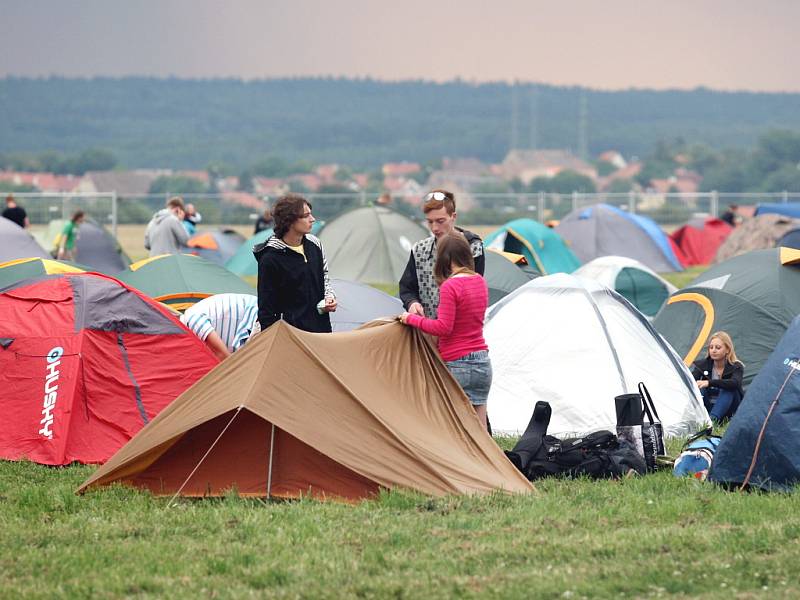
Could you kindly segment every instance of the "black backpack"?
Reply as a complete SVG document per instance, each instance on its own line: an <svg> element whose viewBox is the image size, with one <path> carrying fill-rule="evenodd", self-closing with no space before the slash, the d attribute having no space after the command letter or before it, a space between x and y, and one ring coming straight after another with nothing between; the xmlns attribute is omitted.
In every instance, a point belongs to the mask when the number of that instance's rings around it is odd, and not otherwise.
<svg viewBox="0 0 800 600"><path fill-rule="evenodd" d="M546 434L552 412L550 405L541 401L536 404L528 428L512 450L506 452L507 458L530 480L556 475L568 477L613 478L625 476L631 471L644 475L646 468L643 459L634 448L625 442L620 442L615 434L610 431L600 430L578 438L560 439Z"/></svg>

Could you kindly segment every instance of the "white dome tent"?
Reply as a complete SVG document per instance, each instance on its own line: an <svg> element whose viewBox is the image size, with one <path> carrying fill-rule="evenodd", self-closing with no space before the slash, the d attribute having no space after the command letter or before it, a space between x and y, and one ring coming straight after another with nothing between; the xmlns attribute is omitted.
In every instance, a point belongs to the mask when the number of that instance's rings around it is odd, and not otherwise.
<svg viewBox="0 0 800 600"><path fill-rule="evenodd" d="M638 381L644 381L652 395L667 436L677 436L693 432L710 422L696 385L685 365L646 319L622 296L594 281L565 274L557 274L532 280L489 308L485 329L493 370L493 380L487 407L493 431L513 435L522 433L529 422L535 403L540 400L549 402L553 411L549 429L550 434L579 434L602 429L614 430L616 423L615 396L636 391Z"/></svg>

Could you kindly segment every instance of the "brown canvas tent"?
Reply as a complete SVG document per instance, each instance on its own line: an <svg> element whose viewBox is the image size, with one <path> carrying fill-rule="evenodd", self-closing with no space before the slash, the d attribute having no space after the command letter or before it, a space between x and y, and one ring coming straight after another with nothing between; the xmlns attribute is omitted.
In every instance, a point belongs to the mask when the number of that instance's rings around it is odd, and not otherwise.
<svg viewBox="0 0 800 600"><path fill-rule="evenodd" d="M280 322L250 340L244 347L180 396L81 486L80 491L118 481L149 490L158 495L217 496L234 487L240 495L292 498L306 495L355 501L375 495L381 488L407 488L433 495L456 493L527 492L533 489L479 424L468 401L430 343L419 332L393 321L349 332L330 334L307 333Z"/></svg>

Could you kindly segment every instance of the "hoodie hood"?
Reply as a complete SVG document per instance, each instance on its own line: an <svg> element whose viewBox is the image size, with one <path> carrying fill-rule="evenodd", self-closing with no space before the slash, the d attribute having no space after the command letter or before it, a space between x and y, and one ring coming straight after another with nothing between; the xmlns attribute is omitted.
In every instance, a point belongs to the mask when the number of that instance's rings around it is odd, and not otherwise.
<svg viewBox="0 0 800 600"><path fill-rule="evenodd" d="M171 216L173 216L172 212L167 208L159 210L154 216L152 220L155 226L161 223L166 219Z"/></svg>

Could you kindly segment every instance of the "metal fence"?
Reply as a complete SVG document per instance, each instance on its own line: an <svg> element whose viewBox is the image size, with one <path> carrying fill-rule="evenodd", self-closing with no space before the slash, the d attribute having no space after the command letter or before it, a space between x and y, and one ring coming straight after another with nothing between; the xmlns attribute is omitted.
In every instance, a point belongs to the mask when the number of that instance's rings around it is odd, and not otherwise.
<svg viewBox="0 0 800 600"><path fill-rule="evenodd" d="M700 193L668 193L664 194L632 192L619 194L591 193L553 194L549 193L531 193L477 194L461 192L457 194L459 220L464 224L496 225L518 217L528 217L543 222L561 219L572 211L599 203L607 203L628 211L650 217L663 226L681 225L697 214L717 216L730 204L745 206L768 202L800 202L800 193L764 193L740 194L716 192ZM66 219L76 210L81 209L98 222L108 226L116 236L119 224L146 224L157 210L164 207L165 201L171 194L119 195L115 192L101 193L19 193L13 194L27 212L32 225L44 225L55 219ZM184 201L193 203L202 216L204 225L247 225L255 221L262 210L274 202L274 198L262 197L259 205L244 205L229 196L218 194L183 194ZM357 192L332 194L306 194L318 219L330 220L345 211L369 203L377 195ZM421 218L420 197L393 195L393 207L412 217Z"/></svg>

